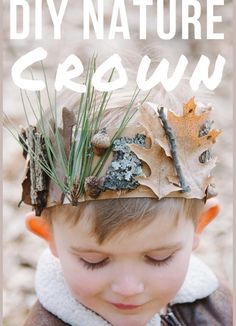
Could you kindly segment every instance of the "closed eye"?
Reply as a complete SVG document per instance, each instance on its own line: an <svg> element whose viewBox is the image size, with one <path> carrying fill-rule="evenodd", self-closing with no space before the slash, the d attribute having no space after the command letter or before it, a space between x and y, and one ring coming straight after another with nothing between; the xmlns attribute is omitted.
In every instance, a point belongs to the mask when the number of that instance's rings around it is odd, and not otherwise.
<svg viewBox="0 0 236 326"><path fill-rule="evenodd" d="M87 269L91 270L98 269L103 267L109 262L109 258L108 257L106 258L101 261L92 263L93 262L89 262L82 258L80 258L80 260Z"/></svg>
<svg viewBox="0 0 236 326"><path fill-rule="evenodd" d="M162 267L167 265L171 262L174 257L174 254L171 254L171 255L163 259L155 259L149 256L145 256L145 259L147 263L153 266L157 266ZM107 258L97 262L89 262L82 258L79 259L88 270L93 270L101 268L105 266L109 263L110 260L108 256Z"/></svg>
<svg viewBox="0 0 236 326"><path fill-rule="evenodd" d="M174 254L171 255L163 259L155 259L149 256L145 256L147 263L148 263L154 266L163 266L167 265L171 262L174 257Z"/></svg>

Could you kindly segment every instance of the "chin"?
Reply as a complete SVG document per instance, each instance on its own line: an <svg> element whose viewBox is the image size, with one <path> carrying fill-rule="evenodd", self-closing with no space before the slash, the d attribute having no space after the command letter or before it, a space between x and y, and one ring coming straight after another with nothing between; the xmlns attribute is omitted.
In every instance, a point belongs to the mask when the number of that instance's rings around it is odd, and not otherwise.
<svg viewBox="0 0 236 326"><path fill-rule="evenodd" d="M106 321L110 322L113 326L144 326L150 321L153 316L149 316L131 315L125 315L121 316L116 316L118 317L113 316Z"/></svg>

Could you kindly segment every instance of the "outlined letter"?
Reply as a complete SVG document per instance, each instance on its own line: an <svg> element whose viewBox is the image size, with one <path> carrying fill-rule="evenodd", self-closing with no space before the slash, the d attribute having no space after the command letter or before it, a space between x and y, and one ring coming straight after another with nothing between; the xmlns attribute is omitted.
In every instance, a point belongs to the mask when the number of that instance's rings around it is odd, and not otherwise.
<svg viewBox="0 0 236 326"><path fill-rule="evenodd" d="M207 39L224 39L224 33L215 33L214 30L214 23L218 22L222 22L222 16L214 16L214 6L220 5L224 5L224 0L209 0L211 1L207 1Z"/></svg>
<svg viewBox="0 0 236 326"><path fill-rule="evenodd" d="M83 38L85 39L89 39L90 35L90 16L92 21L92 22L96 36L97 39L103 39L104 33L104 0L97 0L97 16L93 5L93 0L84 0L83 3Z"/></svg>
<svg viewBox="0 0 236 326"><path fill-rule="evenodd" d="M42 0L38 0L36 1L35 2L35 39L42 39Z"/></svg>
<svg viewBox="0 0 236 326"><path fill-rule="evenodd" d="M11 0L10 3L10 39L24 39L29 35L30 25L30 8L28 2L24 0ZM22 7L22 20L21 18L22 24L22 31L18 33L17 26L17 21L18 23L17 14L17 10L19 10L19 7Z"/></svg>
<svg viewBox="0 0 236 326"><path fill-rule="evenodd" d="M182 39L189 39L189 24L193 24L194 30L194 39L201 39L201 24L199 20L199 19L201 15L201 5L199 1L195 0L186 0L182 1ZM194 15L191 17L189 17L189 6L192 6L194 10Z"/></svg>
<svg viewBox="0 0 236 326"><path fill-rule="evenodd" d="M15 84L19 87L26 90L35 91L39 91L45 88L45 84L43 80L38 80L38 81L30 79L31 80L23 79L21 76L24 70L33 64L39 61L44 60L47 56L47 51L42 48L38 48L29 52L16 61L11 70L12 78Z"/></svg>
<svg viewBox="0 0 236 326"><path fill-rule="evenodd" d="M84 70L83 65L80 59L76 56L72 54L72 55L68 56L66 60L65 60L63 64L59 64L58 67L55 83L55 88L57 91L61 91L63 87L63 86L69 89L79 93L83 93L86 92L86 85L79 84L75 82L71 81L71 79L77 77L82 74ZM73 65L74 69L70 70L67 69Z"/></svg>
<svg viewBox="0 0 236 326"><path fill-rule="evenodd" d="M216 61L214 71L211 77L208 76L209 70L210 61L208 57L202 55L194 71L190 80L190 85L193 91L199 90L198 89L202 81L206 87L210 90L214 90L220 83L222 79L223 72L224 66L226 61L224 57L220 55L218 55Z"/></svg>
<svg viewBox="0 0 236 326"><path fill-rule="evenodd" d="M61 0L61 4L60 6L59 13L57 14L54 2L53 0L47 0L47 2L49 10L52 20L54 27L54 39L61 39L61 26L62 22L65 12L68 2L68 0Z"/></svg>
<svg viewBox="0 0 236 326"><path fill-rule="evenodd" d="M147 11L146 7L152 5L153 5L153 0L133 0L133 5L141 7L140 8L140 19L139 23L140 29L140 39L146 39L147 19Z"/></svg>
<svg viewBox="0 0 236 326"><path fill-rule="evenodd" d="M107 92L115 90L121 88L125 86L128 80L128 78L125 70L121 62L121 58L118 54L114 54L98 67L92 79L92 83L95 88L99 91L103 92ZM117 80L109 82L102 82L102 79L106 72L113 68L116 69L119 74L119 78Z"/></svg>
<svg viewBox="0 0 236 326"><path fill-rule="evenodd" d="M157 3L157 33L160 38L164 40L168 40L173 39L176 34L176 0L170 0L169 8L168 13L169 11L169 32L167 33L164 31L165 23L166 16L164 10L164 1L162 0L158 0Z"/></svg>
<svg viewBox="0 0 236 326"><path fill-rule="evenodd" d="M166 59L162 59L160 63L156 69L151 77L147 81L146 79L147 73L150 66L151 61L148 56L144 56L141 62L139 67L136 81L138 86L142 90L147 91L151 89L161 82L166 91L171 91L176 88L181 79L188 64L187 58L183 55L181 55L176 68L172 75L169 79L167 76L169 68L169 63Z"/></svg>
<svg viewBox="0 0 236 326"><path fill-rule="evenodd" d="M125 4L125 1L123 0L114 0L114 2L112 16L109 34L109 39L114 39L117 32L122 33L123 33L124 40L125 39L130 39L129 27L128 22ZM117 24L118 18L120 15L121 24L119 27Z"/></svg>

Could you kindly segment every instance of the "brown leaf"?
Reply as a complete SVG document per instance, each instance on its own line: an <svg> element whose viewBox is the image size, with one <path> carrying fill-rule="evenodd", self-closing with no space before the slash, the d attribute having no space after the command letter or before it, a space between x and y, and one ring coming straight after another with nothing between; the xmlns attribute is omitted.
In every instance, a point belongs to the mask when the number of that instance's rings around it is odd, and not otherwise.
<svg viewBox="0 0 236 326"><path fill-rule="evenodd" d="M178 156L186 184L190 186L191 191L185 193L181 192L180 182L176 173L175 164L171 157L170 146L164 129L160 121L159 117L154 108L149 105L142 107L139 111L138 121L144 129L146 134L151 140L151 145L150 149L139 147L135 145L130 145L131 150L143 161L147 163L151 171L151 175L144 178L140 177L136 179L143 185L148 187L160 198L170 195L173 196L180 196L190 198L204 198L206 188L209 184L211 170L215 165L216 160L214 157L205 163L200 163L199 158L203 152L211 148L220 132L219 130L212 130L205 136L199 137L199 131L209 116L210 109L199 114L196 114L196 105L193 97L184 107L183 116L177 116L173 111L168 111L167 116L168 124L172 129L176 142Z"/></svg>
<svg viewBox="0 0 236 326"><path fill-rule="evenodd" d="M186 183L190 186L191 192L185 197L204 198L206 188L209 182L209 178L211 171L215 165L216 161L216 157L211 159L205 163L200 163L199 158L202 153L212 147L215 142L217 137L220 133L220 131L215 129L210 131L206 136L199 137L199 130L207 119L210 113L210 109L197 115L196 112L196 105L193 97L189 102L184 105L183 115L178 117L173 111L168 111L167 118L168 123L172 130L176 141L177 153ZM170 149L168 141L165 136L158 141L166 152L166 156L170 154Z"/></svg>
<svg viewBox="0 0 236 326"><path fill-rule="evenodd" d="M166 196L170 193L174 191L178 191L180 188L169 182L167 175L175 175L175 169L171 158L167 157L163 149L157 144L153 144L150 149L146 149L134 144L130 144L129 146L132 151L138 156L138 158L147 163L149 167L151 172L150 176L146 177L136 177L140 184L146 186L152 190L156 195L159 199Z"/></svg>
<svg viewBox="0 0 236 326"><path fill-rule="evenodd" d="M140 108L137 115L137 124L139 124L144 128L146 136L150 138L152 144L158 142L161 146L162 140L165 136L165 132L163 128L162 127L161 123L156 111L154 109L150 104L146 103L145 104L145 105Z"/></svg>

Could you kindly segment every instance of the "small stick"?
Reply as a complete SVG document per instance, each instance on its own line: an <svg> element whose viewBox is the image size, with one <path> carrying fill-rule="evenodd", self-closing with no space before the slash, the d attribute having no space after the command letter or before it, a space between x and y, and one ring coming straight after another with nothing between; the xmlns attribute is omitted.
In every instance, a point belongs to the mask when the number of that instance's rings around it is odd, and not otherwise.
<svg viewBox="0 0 236 326"><path fill-rule="evenodd" d="M177 152L177 148L174 134L172 129L168 124L166 117L164 113L164 108L162 107L161 106L159 110L158 108L159 117L162 122L170 147L171 155L173 159L175 167L180 183L182 190L182 192L190 192L191 190L190 186L186 184L186 183L179 160Z"/></svg>
<svg viewBox="0 0 236 326"><path fill-rule="evenodd" d="M40 162L45 156L44 144L43 139L41 134L37 132L36 128L30 125L27 131L27 136L29 149L30 161L30 174L31 188L30 190L32 205L34 205L36 210L36 216L40 215L42 210L46 204L48 188L48 179L40 164Z"/></svg>

